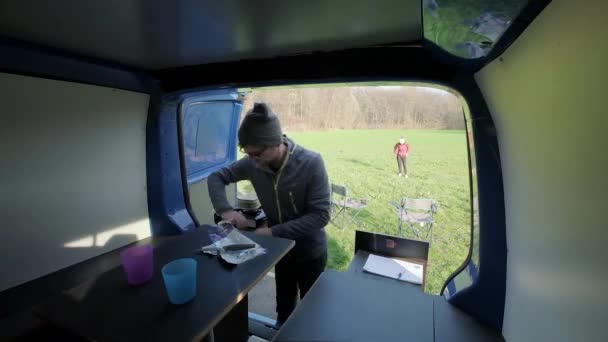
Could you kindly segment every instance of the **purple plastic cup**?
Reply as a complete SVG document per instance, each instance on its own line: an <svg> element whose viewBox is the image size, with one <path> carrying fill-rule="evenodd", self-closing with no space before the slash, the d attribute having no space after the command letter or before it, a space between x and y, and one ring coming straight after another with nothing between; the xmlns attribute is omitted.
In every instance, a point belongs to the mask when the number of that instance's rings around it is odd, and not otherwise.
<svg viewBox="0 0 608 342"><path fill-rule="evenodd" d="M128 285L135 286L142 285L151 279L153 275L153 249L151 245L141 245L128 248L120 253L121 260L127 279Z"/></svg>

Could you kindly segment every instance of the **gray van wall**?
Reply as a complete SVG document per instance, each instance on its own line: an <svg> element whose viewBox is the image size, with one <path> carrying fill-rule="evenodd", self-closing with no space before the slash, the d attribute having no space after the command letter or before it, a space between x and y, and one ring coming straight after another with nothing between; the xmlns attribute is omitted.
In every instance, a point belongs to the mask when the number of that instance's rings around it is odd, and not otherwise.
<svg viewBox="0 0 608 342"><path fill-rule="evenodd" d="M605 326L608 321L608 219L608 150L608 21L604 18L608 10L608 2L599 0L582 2L554 0L502 57L479 72L476 76L496 122L500 147L505 190L508 255L506 300L503 334L508 341L608 341L608 331Z"/></svg>
<svg viewBox="0 0 608 342"><path fill-rule="evenodd" d="M0 230L1 234L0 243L0 291L151 235L147 206L145 130L149 99L149 95L101 87L0 73Z"/></svg>

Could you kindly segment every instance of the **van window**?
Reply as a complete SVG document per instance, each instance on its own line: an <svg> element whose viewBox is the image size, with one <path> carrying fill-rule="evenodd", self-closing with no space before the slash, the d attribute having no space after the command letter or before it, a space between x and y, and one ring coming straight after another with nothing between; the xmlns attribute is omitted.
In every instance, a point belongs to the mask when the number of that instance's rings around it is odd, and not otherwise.
<svg viewBox="0 0 608 342"><path fill-rule="evenodd" d="M202 177L234 159L235 150L233 137L235 129L236 121L234 110L235 103L231 101L207 101L188 100L182 104L181 119L183 155L185 161L186 173L189 182Z"/></svg>
<svg viewBox="0 0 608 342"><path fill-rule="evenodd" d="M425 38L451 54L463 58L474 59L486 56L494 47L528 2L527 0L506 0L502 1L488 0L479 0L475 1L463 0L440 1L434 0L423 0L423 24Z"/></svg>

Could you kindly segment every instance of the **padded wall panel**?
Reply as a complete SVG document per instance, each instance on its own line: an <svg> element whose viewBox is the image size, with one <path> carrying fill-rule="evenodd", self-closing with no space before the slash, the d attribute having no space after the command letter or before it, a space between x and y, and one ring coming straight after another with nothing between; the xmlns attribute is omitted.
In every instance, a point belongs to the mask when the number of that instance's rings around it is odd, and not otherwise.
<svg viewBox="0 0 608 342"><path fill-rule="evenodd" d="M102 87L0 73L0 215L0 248L2 252L0 260L0 291L151 235L147 202L145 130L149 99L148 95Z"/></svg>
<svg viewBox="0 0 608 342"><path fill-rule="evenodd" d="M508 341L607 341L608 335L605 324L608 320L608 297L605 290L608 282L608 226L606 221L608 185L608 148L606 98L608 67L608 23L604 17L608 9L608 3L599 0L582 3L557 0L552 2L503 55L478 73L476 77L494 117L498 132L504 181L508 252L507 285L503 334Z"/></svg>

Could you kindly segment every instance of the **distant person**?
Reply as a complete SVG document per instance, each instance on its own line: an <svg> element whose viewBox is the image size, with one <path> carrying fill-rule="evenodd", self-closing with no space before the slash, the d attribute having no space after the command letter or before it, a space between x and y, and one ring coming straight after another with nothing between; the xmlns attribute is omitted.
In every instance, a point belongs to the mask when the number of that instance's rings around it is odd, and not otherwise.
<svg viewBox="0 0 608 342"><path fill-rule="evenodd" d="M410 149L409 144L407 144L403 135L399 140L399 141L394 147L394 152L398 165L399 177L405 175L406 178L408 178L407 169L407 159Z"/></svg>
<svg viewBox="0 0 608 342"><path fill-rule="evenodd" d="M277 117L266 104L256 103L244 118L238 131L239 145L245 156L234 163L211 174L208 179L208 189L213 207L223 220L233 221L239 229L247 228L247 220L240 212L235 211L227 199L225 188L228 184L244 180L250 180L268 218L268 226L257 228L254 233L290 239L295 240L295 246L275 267L277 311L277 321L281 324L287 319L296 306L298 290L300 298L304 296L325 268L327 260L327 242L324 228L328 223L330 215L330 192L328 178L322 157L317 153L304 148L282 134L281 126Z"/></svg>

